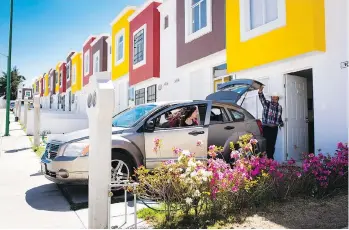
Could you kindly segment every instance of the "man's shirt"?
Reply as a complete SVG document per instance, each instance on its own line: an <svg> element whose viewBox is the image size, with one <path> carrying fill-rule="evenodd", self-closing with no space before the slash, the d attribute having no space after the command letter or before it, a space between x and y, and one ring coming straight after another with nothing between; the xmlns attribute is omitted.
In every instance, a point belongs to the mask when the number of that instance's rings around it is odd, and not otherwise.
<svg viewBox="0 0 349 230"><path fill-rule="evenodd" d="M279 125L283 126L282 115L282 108L280 104L278 103L273 103L270 101L266 100L263 93L259 93L259 98L263 107L262 123L265 125L274 125L278 126Z"/></svg>

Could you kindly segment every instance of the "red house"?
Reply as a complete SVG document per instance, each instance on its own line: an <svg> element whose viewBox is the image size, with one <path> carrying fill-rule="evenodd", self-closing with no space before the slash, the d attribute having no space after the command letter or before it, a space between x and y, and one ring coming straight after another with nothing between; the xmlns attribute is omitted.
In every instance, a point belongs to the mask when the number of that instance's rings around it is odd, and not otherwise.
<svg viewBox="0 0 349 230"><path fill-rule="evenodd" d="M59 79L59 83L60 87L59 90L60 94L65 93L66 91L66 63L62 62L64 63L61 63L60 68L60 75L57 77L59 77L58 81Z"/></svg>
<svg viewBox="0 0 349 230"><path fill-rule="evenodd" d="M89 83L89 79L92 74L93 74L93 63L92 52L92 48L91 44L96 38L96 36L90 36L85 42L83 45L83 67L82 71L83 77L83 86L87 85Z"/></svg>
<svg viewBox="0 0 349 230"><path fill-rule="evenodd" d="M40 97L43 97L44 93L44 85L43 83L44 79L44 75L46 74L43 74L42 78L40 80L40 87L41 85L40 90Z"/></svg>
<svg viewBox="0 0 349 230"><path fill-rule="evenodd" d="M131 86L152 78L160 78L160 14L157 8L161 3L160 1L148 0L146 3L129 17L130 27L130 38L129 45L130 43L129 76L129 84Z"/></svg>

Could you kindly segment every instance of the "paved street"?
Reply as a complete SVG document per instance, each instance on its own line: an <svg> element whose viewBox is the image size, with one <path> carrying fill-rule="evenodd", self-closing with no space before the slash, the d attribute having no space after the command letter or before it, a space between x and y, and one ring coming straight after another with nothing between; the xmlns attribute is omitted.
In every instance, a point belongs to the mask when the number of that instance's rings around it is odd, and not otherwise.
<svg viewBox="0 0 349 230"><path fill-rule="evenodd" d="M77 229L87 228L88 224L88 209L83 209L76 211L72 211L69 204L56 185L44 178L40 171L39 159L32 150L30 141L18 123L14 121L14 117L11 112L10 136L0 138L0 224L0 228L79 228ZM128 223L122 226L124 219L124 202L116 203L111 206L111 226L117 225L123 228L134 228L134 211L133 200L128 203ZM4 133L5 109L0 109L0 123L1 137ZM138 228L148 228L148 226L141 220L137 220ZM143 203L138 202L137 206L138 210L144 207Z"/></svg>

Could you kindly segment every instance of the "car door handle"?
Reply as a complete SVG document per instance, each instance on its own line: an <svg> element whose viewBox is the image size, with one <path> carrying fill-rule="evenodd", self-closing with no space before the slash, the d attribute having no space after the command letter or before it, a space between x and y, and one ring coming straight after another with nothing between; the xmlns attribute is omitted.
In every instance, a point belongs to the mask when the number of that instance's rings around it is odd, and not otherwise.
<svg viewBox="0 0 349 230"><path fill-rule="evenodd" d="M190 135L196 136L202 134L206 133L203 131L193 131L188 133Z"/></svg>
<svg viewBox="0 0 349 230"><path fill-rule="evenodd" d="M231 130L235 128L234 126L227 126L225 127L224 128L224 129L229 130Z"/></svg>

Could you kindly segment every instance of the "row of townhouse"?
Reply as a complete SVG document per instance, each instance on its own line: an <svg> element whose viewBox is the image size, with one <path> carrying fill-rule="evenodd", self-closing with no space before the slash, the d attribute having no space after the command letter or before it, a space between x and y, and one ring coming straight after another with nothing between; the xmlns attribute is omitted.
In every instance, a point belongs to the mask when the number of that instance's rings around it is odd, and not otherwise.
<svg viewBox="0 0 349 230"><path fill-rule="evenodd" d="M158 101L188 99L203 99L209 94L216 91L219 85L230 80L245 78L255 79L264 83L266 97L270 92L278 91L283 109L283 117L287 125L280 131L276 145L277 159L282 160L294 157L299 150L333 152L337 141L348 141L348 27L349 3L345 0L172 0L157 1L151 0L139 7L126 7L111 23L111 35L90 36L84 44L81 52L69 52L65 62L59 63L56 67L37 79L35 92L41 95L43 107L70 111L85 112L86 91L88 87L89 79L100 74L108 74L115 87L115 112L119 112L129 106ZM245 97L242 106L249 110L256 118L261 118L262 109L255 91Z"/></svg>

